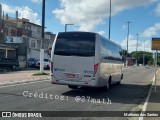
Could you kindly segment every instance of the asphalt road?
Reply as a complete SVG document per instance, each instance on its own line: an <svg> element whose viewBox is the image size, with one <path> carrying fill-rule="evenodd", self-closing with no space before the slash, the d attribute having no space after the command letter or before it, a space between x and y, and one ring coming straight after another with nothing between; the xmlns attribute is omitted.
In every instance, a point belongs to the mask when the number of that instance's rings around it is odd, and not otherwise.
<svg viewBox="0 0 160 120"><path fill-rule="evenodd" d="M112 86L111 90L107 92L102 91L98 89L93 88L95 89L75 90L70 89L66 86L60 85L53 85L48 81L32 83L24 84L9 86L0 86L0 111L87 111L102 111L130 111L139 104L145 93L147 84L149 84L152 79L154 75L154 68L136 67L132 68L126 69L124 71L124 78L121 83L121 85L116 85ZM68 117L63 118L61 117L57 118L56 116L52 118L46 118L44 119L51 120L106 120L127 120L127 118L121 118L117 117L111 118L107 117L107 118L102 117L98 118L94 117L76 117L72 118ZM75 100L79 95L81 97ZM38 119L37 117L33 119ZM13 118L16 120L17 118ZM26 118L27 120L30 118ZM21 119L23 118L18 118ZM40 118L43 119L45 118Z"/></svg>

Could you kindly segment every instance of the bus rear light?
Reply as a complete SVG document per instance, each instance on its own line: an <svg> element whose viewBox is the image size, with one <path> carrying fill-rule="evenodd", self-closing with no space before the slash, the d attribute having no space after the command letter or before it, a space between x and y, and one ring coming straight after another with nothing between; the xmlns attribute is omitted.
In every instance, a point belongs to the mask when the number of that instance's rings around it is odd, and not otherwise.
<svg viewBox="0 0 160 120"><path fill-rule="evenodd" d="M98 64L95 64L94 67L94 77L96 75L98 68Z"/></svg>

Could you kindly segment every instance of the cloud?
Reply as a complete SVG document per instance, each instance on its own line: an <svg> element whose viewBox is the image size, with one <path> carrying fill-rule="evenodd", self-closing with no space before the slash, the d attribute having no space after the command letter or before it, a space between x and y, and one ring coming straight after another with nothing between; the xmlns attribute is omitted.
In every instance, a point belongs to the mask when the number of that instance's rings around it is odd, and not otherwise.
<svg viewBox="0 0 160 120"><path fill-rule="evenodd" d="M145 51L152 52L151 47L151 40L146 40L144 44L146 45L144 47Z"/></svg>
<svg viewBox="0 0 160 120"><path fill-rule="evenodd" d="M138 51L144 51L144 50L148 52L151 52L151 40L147 40L143 41L139 39L138 42L137 52ZM136 51L137 42L137 38L136 35L129 35L128 44L128 50L129 52ZM127 38L123 39L125 40L122 40L121 44L122 48L126 49L127 47Z"/></svg>
<svg viewBox="0 0 160 120"><path fill-rule="evenodd" d="M38 19L38 13L35 12L30 8L26 6L19 7L15 7L9 6L6 4L0 3L2 4L2 8L4 12L10 14L14 14L17 10L19 13L19 18L25 18L30 20L30 22L32 22L36 24L39 24L40 26L40 19Z"/></svg>
<svg viewBox="0 0 160 120"><path fill-rule="evenodd" d="M93 2L93 0L61 0L61 7L52 11L52 12L60 22L61 24L72 23L76 24L80 24L79 30L84 31L95 31L95 29L97 26L105 24L105 23L104 19L109 16L109 0L97 0ZM146 5L154 1L150 0L113 0L112 3L112 16L113 16L124 10L133 8L137 6Z"/></svg>
<svg viewBox="0 0 160 120"><path fill-rule="evenodd" d="M151 37L155 36L160 29L160 23L157 23L152 26L148 28L143 32L141 36L144 37Z"/></svg>
<svg viewBox="0 0 160 120"><path fill-rule="evenodd" d="M98 33L103 36L104 36L106 32L104 31L99 31Z"/></svg>
<svg viewBox="0 0 160 120"><path fill-rule="evenodd" d="M157 16L160 16L160 2L155 9L155 12Z"/></svg>
<svg viewBox="0 0 160 120"><path fill-rule="evenodd" d="M124 24L123 26L122 24L122 30L125 30L127 27L128 26Z"/></svg>
<svg viewBox="0 0 160 120"><path fill-rule="evenodd" d="M42 0L31 0L32 3L41 4L42 2Z"/></svg>
<svg viewBox="0 0 160 120"><path fill-rule="evenodd" d="M33 10L26 6L27 7L23 7L21 11L19 11L19 15L21 15L18 17L22 18L26 18L30 20L32 22L36 24L40 25L40 19L38 19L38 13L33 12Z"/></svg>
<svg viewBox="0 0 160 120"><path fill-rule="evenodd" d="M6 13L15 13L16 9L18 9L18 7L14 7L14 8L10 6L6 5L8 4L1 3L2 7L2 11L4 11Z"/></svg>
<svg viewBox="0 0 160 120"><path fill-rule="evenodd" d="M129 35L128 42L128 50L132 50L132 51L136 50L137 41L133 35ZM122 41L121 46L125 49L127 50L127 37L123 40Z"/></svg>

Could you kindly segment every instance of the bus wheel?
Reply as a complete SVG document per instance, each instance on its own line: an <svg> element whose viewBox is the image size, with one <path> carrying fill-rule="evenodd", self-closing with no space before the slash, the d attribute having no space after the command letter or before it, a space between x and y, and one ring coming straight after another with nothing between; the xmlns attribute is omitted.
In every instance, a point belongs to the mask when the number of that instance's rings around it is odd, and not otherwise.
<svg viewBox="0 0 160 120"><path fill-rule="evenodd" d="M68 85L69 88L74 89L78 89L78 86Z"/></svg>
<svg viewBox="0 0 160 120"><path fill-rule="evenodd" d="M121 76L121 81L123 78L123 73Z"/></svg>
<svg viewBox="0 0 160 120"><path fill-rule="evenodd" d="M109 91L111 84L111 78L110 76L107 84L107 85L103 87L102 88L103 91Z"/></svg>
<svg viewBox="0 0 160 120"><path fill-rule="evenodd" d="M120 85L121 81L121 80L117 82L117 85Z"/></svg>
<svg viewBox="0 0 160 120"><path fill-rule="evenodd" d="M107 91L110 89L111 85L111 78L110 76L106 87Z"/></svg>

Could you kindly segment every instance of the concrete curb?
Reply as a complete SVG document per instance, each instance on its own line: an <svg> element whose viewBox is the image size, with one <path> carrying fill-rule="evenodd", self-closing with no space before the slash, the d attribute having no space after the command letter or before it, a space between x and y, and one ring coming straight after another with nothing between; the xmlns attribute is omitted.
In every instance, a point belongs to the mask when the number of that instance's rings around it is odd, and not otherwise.
<svg viewBox="0 0 160 120"><path fill-rule="evenodd" d="M31 79L27 79L15 81L11 82L13 81L8 81L4 83L1 84L0 82L0 86L4 86L11 85L19 84L28 83L41 81L45 81L50 79L50 77L45 77L47 78L37 78L33 79L35 78Z"/></svg>

